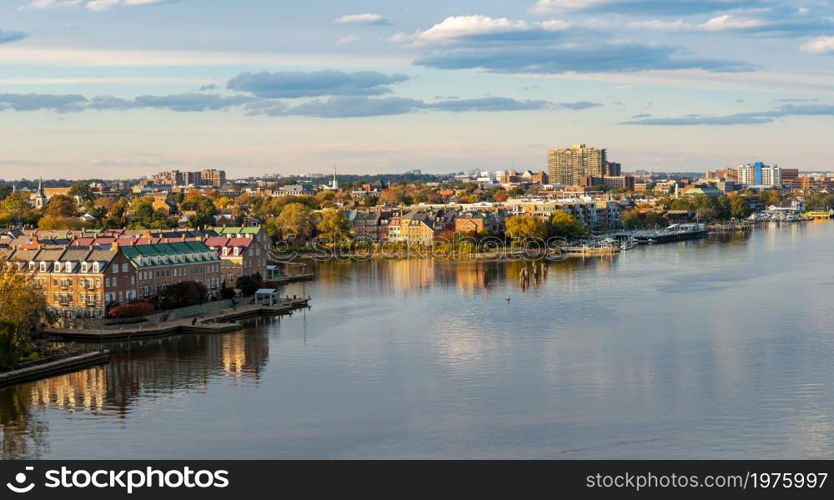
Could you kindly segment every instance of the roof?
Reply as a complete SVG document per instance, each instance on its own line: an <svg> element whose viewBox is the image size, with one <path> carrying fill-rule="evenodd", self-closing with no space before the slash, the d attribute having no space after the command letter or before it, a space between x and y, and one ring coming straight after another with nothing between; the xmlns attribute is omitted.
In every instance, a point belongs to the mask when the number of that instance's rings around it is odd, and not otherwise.
<svg viewBox="0 0 834 500"><path fill-rule="evenodd" d="M120 247L122 253L135 265L139 265L138 261L140 257L150 257L167 256L200 253L206 253L211 255L211 260L220 260L214 251L202 242L191 241L130 246L124 247Z"/></svg>

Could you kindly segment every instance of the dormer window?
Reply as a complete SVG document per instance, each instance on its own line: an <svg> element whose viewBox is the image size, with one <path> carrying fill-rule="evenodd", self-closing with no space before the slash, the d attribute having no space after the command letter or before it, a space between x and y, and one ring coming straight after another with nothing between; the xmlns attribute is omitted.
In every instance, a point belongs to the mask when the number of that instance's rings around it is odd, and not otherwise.
<svg viewBox="0 0 834 500"><path fill-rule="evenodd" d="M55 262L53 265L54 272L59 272L62 270L62 266L60 262Z"/></svg>
<svg viewBox="0 0 834 500"><path fill-rule="evenodd" d="M223 250L223 255L226 256L227 256L229 252L229 248L228 247L224 247Z"/></svg>
<svg viewBox="0 0 834 500"><path fill-rule="evenodd" d="M47 270L47 263L45 262L41 262L40 265L40 271L42 272L46 272Z"/></svg>
<svg viewBox="0 0 834 500"><path fill-rule="evenodd" d="M100 267L101 267L99 262L94 262L93 265L93 272L95 273L99 273L100 271Z"/></svg>
<svg viewBox="0 0 834 500"><path fill-rule="evenodd" d="M83 273L87 273L89 269L89 264L86 262L82 262L81 265L81 272Z"/></svg>
<svg viewBox="0 0 834 500"><path fill-rule="evenodd" d="M240 247L235 247L234 250L234 254L235 256L239 256L241 252L239 251L241 250Z"/></svg>

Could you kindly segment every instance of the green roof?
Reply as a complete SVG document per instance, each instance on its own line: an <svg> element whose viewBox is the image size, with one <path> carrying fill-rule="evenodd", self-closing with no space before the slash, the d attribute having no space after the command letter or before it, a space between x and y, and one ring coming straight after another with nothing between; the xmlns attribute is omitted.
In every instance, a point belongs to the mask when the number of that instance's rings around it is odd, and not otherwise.
<svg viewBox="0 0 834 500"><path fill-rule="evenodd" d="M212 229L218 234L258 234L261 230L261 226L251 226L247 227L216 227Z"/></svg>
<svg viewBox="0 0 834 500"><path fill-rule="evenodd" d="M171 256L186 254L201 253L207 253L211 254L211 260L220 260L216 253L202 242L194 241L179 242L158 244L143 245L125 246L120 247L122 252L134 265L139 266L138 261L140 257L148 257ZM173 265L178 263L173 262L166 265Z"/></svg>

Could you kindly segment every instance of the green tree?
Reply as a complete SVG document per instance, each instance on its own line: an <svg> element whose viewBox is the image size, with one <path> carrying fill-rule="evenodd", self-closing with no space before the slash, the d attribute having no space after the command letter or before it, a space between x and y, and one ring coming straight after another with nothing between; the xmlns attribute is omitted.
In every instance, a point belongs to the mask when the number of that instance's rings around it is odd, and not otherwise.
<svg viewBox="0 0 834 500"><path fill-rule="evenodd" d="M71 186L69 193L70 197L79 199L82 203L85 201L89 201L94 199L94 193L92 189L88 184L80 183L76 183Z"/></svg>
<svg viewBox="0 0 834 500"><path fill-rule="evenodd" d="M751 213L751 210L747 201L747 199L739 195L733 195L729 197L730 207L730 213L732 218L743 219L749 217Z"/></svg>

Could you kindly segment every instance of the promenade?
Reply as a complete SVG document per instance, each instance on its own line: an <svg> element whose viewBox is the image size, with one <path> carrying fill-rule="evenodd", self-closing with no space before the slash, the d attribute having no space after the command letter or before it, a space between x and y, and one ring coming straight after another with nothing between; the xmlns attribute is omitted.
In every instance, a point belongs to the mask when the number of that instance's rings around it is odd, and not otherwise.
<svg viewBox="0 0 834 500"><path fill-rule="evenodd" d="M309 299L303 298L281 299L279 303L271 306L256 304L240 305L234 308L228 308L192 318L184 318L161 322L151 325L129 325L116 329L73 329L51 328L45 329L44 333L67 341L90 342L101 342L131 340L189 333L206 334L224 333L238 331L244 327L237 320L259 316L276 316L289 314L296 309L308 307Z"/></svg>

